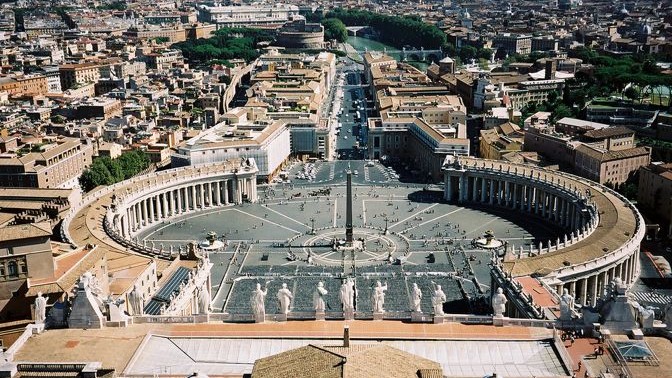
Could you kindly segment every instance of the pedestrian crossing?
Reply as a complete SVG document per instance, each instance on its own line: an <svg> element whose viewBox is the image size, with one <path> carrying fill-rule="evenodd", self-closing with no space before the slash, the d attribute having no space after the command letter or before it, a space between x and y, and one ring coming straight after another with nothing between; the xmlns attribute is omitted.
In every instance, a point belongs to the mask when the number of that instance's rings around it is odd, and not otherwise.
<svg viewBox="0 0 672 378"><path fill-rule="evenodd" d="M629 296L634 300L641 303L654 303L658 304L665 305L672 303L672 296L661 294L649 292L630 292Z"/></svg>

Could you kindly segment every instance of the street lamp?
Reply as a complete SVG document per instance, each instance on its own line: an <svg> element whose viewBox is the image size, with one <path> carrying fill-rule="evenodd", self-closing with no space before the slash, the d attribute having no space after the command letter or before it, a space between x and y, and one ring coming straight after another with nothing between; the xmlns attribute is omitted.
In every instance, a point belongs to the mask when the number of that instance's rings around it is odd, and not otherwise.
<svg viewBox="0 0 672 378"><path fill-rule="evenodd" d="M384 220L385 220L385 226L383 234L386 235L388 234L388 222L389 220L387 216L386 216Z"/></svg>
<svg viewBox="0 0 672 378"><path fill-rule="evenodd" d="M311 224L311 232L309 232L313 235L317 234L316 233L315 228L315 218L313 217L310 218Z"/></svg>

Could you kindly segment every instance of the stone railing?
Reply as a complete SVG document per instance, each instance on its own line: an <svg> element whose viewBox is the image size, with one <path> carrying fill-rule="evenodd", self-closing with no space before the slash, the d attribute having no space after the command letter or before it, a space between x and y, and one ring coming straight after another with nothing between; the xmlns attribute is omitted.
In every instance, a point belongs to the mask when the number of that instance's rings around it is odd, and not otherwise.
<svg viewBox="0 0 672 378"><path fill-rule="evenodd" d="M44 329L44 325L28 324L23 332L14 342L3 354L5 359L8 361L13 361L14 356L24 345L30 337L34 334L39 332Z"/></svg>

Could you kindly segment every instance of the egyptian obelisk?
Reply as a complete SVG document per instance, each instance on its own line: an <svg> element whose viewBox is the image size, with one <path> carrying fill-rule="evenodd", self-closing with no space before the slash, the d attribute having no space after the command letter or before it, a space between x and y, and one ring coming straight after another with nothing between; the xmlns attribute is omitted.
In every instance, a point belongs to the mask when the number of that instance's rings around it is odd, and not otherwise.
<svg viewBox="0 0 672 378"><path fill-rule="evenodd" d="M351 247L353 240L353 232L352 209L352 173L349 167L346 173L347 180L346 193L346 245Z"/></svg>

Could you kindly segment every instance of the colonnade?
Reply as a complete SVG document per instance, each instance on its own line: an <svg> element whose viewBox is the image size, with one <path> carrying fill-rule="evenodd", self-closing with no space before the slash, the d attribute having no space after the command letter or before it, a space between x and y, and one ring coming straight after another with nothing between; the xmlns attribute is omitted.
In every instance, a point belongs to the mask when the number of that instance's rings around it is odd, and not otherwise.
<svg viewBox="0 0 672 378"><path fill-rule="evenodd" d="M150 226L167 218L194 211L198 211L214 207L225 206L231 204L239 204L245 201L256 202L257 198L256 185L256 176L249 177L217 178L208 178L186 183L170 186L160 189L153 190L138 196L138 198L120 205L118 216L114 217L114 228L123 238L130 238L146 227Z"/></svg>
<svg viewBox="0 0 672 378"><path fill-rule="evenodd" d="M594 305L607 291L611 282L618 278L628 286L632 285L639 275L640 244L644 237L644 224L642 216L628 200L605 187L582 178L527 165L465 157L455 157L449 156L444 163L444 199L462 204L470 203L485 206L492 206L528 214L560 227L566 233L555 241L548 241L545 248L531 246L529 255L512 251L507 256L521 259L532 258L529 262L518 264L513 260L494 263L506 265L509 278L537 274L543 282L561 296L565 288L580 304ZM554 252L546 260L543 254Z"/></svg>
<svg viewBox="0 0 672 378"><path fill-rule="evenodd" d="M585 199L578 199L570 192L560 187L550 185L542 181L526 180L505 173L494 175L490 177L468 174L464 172L458 175L446 172L445 179L444 198L448 201L457 200L458 204L469 202L508 208L536 215L570 230L584 229L588 225L593 226L597 221L597 214L589 205Z"/></svg>
<svg viewBox="0 0 672 378"><path fill-rule="evenodd" d="M635 253L626 258L602 268L588 275L584 274L579 278L563 283L556 284L555 289L558 295L562 295L565 288L575 298L577 303L585 305L595 306L598 298L604 296L611 282L617 278L621 279L625 285L629 286L635 282L639 274L639 248Z"/></svg>
<svg viewBox="0 0 672 378"><path fill-rule="evenodd" d="M599 215L594 205L587 198L559 185L554 185L550 182L518 176L509 172L493 171L489 172L461 170L445 170L444 200L450 201L456 201L461 204L470 203L488 206L495 206L525 213L541 218L562 228L566 231L563 236L556 239L530 246L526 256L551 252L564 248L582 240L595 230L599 221ZM513 254L522 259L524 252L522 245L518 252L513 245L509 246Z"/></svg>

